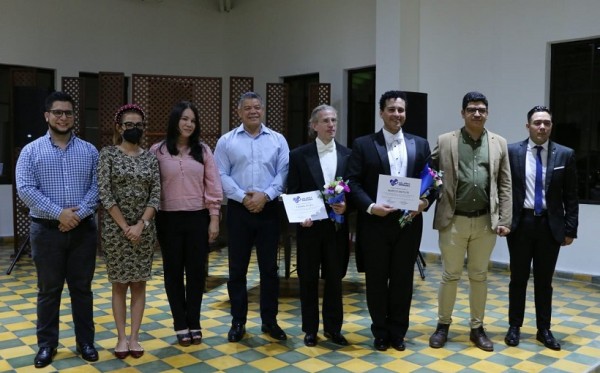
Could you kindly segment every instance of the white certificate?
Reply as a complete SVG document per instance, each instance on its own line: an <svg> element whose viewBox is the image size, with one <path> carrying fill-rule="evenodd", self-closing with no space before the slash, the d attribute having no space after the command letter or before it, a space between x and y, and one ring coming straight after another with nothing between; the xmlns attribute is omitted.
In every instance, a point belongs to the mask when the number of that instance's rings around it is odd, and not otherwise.
<svg viewBox="0 0 600 373"><path fill-rule="evenodd" d="M318 190L309 192L294 194L283 194L281 195L288 218L290 223L300 223L308 219L314 220L312 221L327 219L328 217L323 199L321 194Z"/></svg>
<svg viewBox="0 0 600 373"><path fill-rule="evenodd" d="M377 204L385 204L399 209L415 211L418 210L420 196L419 195L421 183L421 180L417 178L410 178L385 175L380 174L379 177L376 201Z"/></svg>

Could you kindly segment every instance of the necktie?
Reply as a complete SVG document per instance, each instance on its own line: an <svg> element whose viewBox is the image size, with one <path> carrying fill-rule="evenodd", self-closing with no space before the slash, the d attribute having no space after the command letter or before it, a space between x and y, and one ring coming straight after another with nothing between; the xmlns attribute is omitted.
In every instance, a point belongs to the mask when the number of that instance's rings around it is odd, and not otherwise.
<svg viewBox="0 0 600 373"><path fill-rule="evenodd" d="M534 206L534 211L535 215L541 215L543 208L543 186L542 165L541 152L543 147L538 145L534 147L537 151L536 160L536 172L535 183Z"/></svg>

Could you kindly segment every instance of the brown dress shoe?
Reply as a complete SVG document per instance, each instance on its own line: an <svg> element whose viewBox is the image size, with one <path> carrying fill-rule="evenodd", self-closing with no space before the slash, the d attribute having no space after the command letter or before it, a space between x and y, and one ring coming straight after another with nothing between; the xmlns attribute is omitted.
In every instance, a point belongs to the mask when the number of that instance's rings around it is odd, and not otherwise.
<svg viewBox="0 0 600 373"><path fill-rule="evenodd" d="M440 348L444 346L447 341L449 329L449 324L444 324L438 323L436 330L431 336L429 340L429 346L433 348Z"/></svg>
<svg viewBox="0 0 600 373"><path fill-rule="evenodd" d="M476 346L482 350L490 352L493 351L493 343L487 336L482 326L478 328L471 329L470 335L470 339Z"/></svg>

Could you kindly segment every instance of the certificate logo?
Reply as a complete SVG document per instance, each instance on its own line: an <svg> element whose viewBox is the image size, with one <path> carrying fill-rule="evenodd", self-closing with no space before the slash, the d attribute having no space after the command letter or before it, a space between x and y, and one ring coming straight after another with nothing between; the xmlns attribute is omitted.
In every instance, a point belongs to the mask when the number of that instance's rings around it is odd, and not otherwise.
<svg viewBox="0 0 600 373"><path fill-rule="evenodd" d="M390 179L389 181L391 186L395 186L399 183L398 179Z"/></svg>
<svg viewBox="0 0 600 373"><path fill-rule="evenodd" d="M301 198L299 196L295 196L297 197L293 198L293 201L296 203L300 202Z"/></svg>

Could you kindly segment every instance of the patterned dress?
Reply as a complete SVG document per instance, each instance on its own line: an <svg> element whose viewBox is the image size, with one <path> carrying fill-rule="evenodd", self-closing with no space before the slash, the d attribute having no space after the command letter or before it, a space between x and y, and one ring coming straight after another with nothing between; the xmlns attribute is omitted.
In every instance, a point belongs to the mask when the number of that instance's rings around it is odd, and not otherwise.
<svg viewBox="0 0 600 373"><path fill-rule="evenodd" d="M107 210L114 205L118 205L128 224L133 225L140 219L147 207L152 207L158 210L160 199L160 177L157 159L154 155L146 151L137 156L128 156L115 146L107 146L101 150L98 168L98 178L100 197L103 207ZM156 231L154 220L150 220L150 225L143 229L140 242L134 245L125 236L122 230L116 223L107 211L104 211L102 222L101 242L106 263L109 281L121 283L147 281L151 278L151 270L156 237Z"/></svg>

